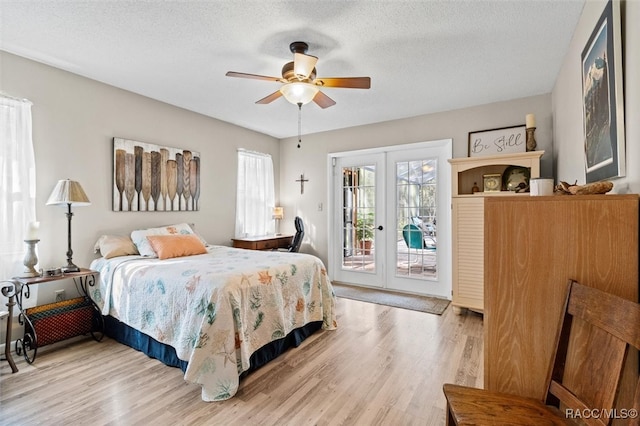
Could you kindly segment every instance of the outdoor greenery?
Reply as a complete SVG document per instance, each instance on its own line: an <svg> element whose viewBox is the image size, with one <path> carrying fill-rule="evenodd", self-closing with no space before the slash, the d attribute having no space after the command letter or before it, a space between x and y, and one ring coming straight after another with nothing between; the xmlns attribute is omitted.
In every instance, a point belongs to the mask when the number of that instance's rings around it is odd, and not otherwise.
<svg viewBox="0 0 640 426"><path fill-rule="evenodd" d="M358 213L357 217L356 228L356 237L358 241L365 241L374 239L374 213L366 213L364 214Z"/></svg>

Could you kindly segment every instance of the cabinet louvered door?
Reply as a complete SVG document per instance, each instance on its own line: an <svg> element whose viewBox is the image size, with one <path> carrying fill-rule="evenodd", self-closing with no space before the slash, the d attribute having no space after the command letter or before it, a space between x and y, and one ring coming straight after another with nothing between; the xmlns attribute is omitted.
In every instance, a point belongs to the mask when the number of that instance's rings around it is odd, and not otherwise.
<svg viewBox="0 0 640 426"><path fill-rule="evenodd" d="M452 204L453 226L453 272L454 276L453 285L453 306L470 308L481 312L484 308L483 298L484 264L484 197L475 198L460 198L454 199Z"/></svg>

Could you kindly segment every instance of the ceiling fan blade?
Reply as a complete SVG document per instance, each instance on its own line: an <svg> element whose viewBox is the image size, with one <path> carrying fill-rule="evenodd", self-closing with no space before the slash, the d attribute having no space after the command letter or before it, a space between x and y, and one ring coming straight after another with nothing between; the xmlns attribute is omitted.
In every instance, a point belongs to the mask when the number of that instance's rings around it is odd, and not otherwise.
<svg viewBox="0 0 640 426"><path fill-rule="evenodd" d="M294 53L294 74L297 76L302 77L302 79L308 78L312 72L318 60L317 57L300 53Z"/></svg>
<svg viewBox="0 0 640 426"><path fill-rule="evenodd" d="M366 89L370 89L371 81L370 77L330 77L326 78L322 77L324 78L319 78L314 81L314 84L324 87L349 88Z"/></svg>
<svg viewBox="0 0 640 426"><path fill-rule="evenodd" d="M268 104L272 102L282 96L282 94L279 90L275 92L257 101L256 100L256 104Z"/></svg>
<svg viewBox="0 0 640 426"><path fill-rule="evenodd" d="M231 77L254 79L272 81L279 81L283 80L279 77L275 77L265 76L253 74L243 73L230 71L225 74L225 75Z"/></svg>
<svg viewBox="0 0 640 426"><path fill-rule="evenodd" d="M325 108L332 106L336 104L336 102L328 96L320 91L318 91L318 93L314 96L313 101L319 106L324 109Z"/></svg>

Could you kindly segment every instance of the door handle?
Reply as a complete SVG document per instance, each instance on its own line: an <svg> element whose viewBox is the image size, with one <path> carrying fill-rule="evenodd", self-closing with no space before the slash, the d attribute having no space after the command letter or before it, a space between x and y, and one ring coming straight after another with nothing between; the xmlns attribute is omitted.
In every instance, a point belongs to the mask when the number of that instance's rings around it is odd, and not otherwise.
<svg viewBox="0 0 640 426"><path fill-rule="evenodd" d="M381 225L376 228L379 230L383 230L384 229L382 225Z"/></svg>

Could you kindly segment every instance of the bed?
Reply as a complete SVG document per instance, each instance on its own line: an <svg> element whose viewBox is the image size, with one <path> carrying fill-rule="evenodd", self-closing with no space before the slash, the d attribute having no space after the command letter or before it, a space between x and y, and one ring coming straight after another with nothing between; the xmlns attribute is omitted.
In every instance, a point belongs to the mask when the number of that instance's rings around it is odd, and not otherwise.
<svg viewBox="0 0 640 426"><path fill-rule="evenodd" d="M162 259L139 255L124 255L94 259L90 268L99 272L98 283L89 290L90 295L105 317L106 334L168 364L182 368L186 381L202 386L202 400L219 401L231 398L238 391L241 376L267 362L291 346L296 346L317 329L332 330L336 328L335 296L323 264L317 257L306 254L244 250L221 246L208 246L203 254Z"/></svg>

